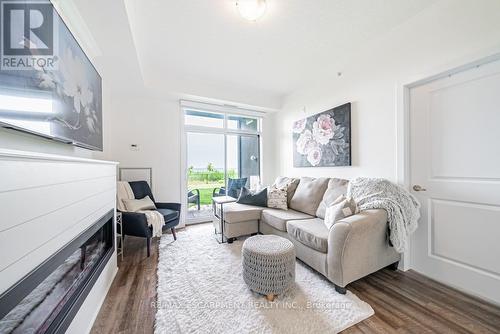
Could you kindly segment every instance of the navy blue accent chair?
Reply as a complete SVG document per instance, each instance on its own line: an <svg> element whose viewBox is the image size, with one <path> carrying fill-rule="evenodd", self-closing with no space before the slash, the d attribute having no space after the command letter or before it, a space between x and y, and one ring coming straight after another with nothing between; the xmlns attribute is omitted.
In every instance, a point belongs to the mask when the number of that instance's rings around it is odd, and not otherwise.
<svg viewBox="0 0 500 334"><path fill-rule="evenodd" d="M164 216L165 224L163 228L163 231L170 229L175 240L177 239L176 235L175 228L179 223L180 219L181 207L181 203L166 203L156 202L147 181L134 181L129 183L136 199L141 199L147 196L154 202L158 212L159 212ZM127 235L146 238L147 242L147 256L150 257L150 250L152 234L152 227L148 226L145 214L134 212L122 212L122 218L123 232L124 236Z"/></svg>

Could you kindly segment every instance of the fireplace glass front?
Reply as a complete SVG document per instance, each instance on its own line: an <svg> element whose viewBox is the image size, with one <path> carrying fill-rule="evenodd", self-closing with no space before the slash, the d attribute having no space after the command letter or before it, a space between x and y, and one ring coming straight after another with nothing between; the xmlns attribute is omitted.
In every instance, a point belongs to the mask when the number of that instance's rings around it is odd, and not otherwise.
<svg viewBox="0 0 500 334"><path fill-rule="evenodd" d="M12 301L20 297L12 294L22 294L26 295L12 308L6 311L2 305L3 317L0 321L0 333L52 333L63 332L69 324L114 250L113 233L113 221L112 213L102 219L63 248L50 259L45 262L24 278L13 288L2 296L12 304ZM42 273L46 277L42 280L37 279Z"/></svg>

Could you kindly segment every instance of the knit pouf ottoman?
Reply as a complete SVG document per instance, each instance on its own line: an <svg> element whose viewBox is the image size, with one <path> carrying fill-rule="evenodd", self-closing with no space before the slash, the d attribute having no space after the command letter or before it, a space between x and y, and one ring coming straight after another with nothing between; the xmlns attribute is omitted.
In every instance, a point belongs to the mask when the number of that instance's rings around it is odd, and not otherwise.
<svg viewBox="0 0 500 334"><path fill-rule="evenodd" d="M243 279L250 289L258 293L265 295L269 301L273 301L276 295L279 295L285 292L293 285L295 278L295 250L292 242L284 238L273 235L259 235L248 238L243 244L242 251Z"/></svg>

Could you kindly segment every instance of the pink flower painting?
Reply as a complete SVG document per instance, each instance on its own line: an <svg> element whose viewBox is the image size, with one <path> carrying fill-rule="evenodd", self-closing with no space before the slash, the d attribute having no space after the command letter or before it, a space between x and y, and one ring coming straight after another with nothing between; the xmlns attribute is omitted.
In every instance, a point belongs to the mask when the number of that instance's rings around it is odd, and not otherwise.
<svg viewBox="0 0 500 334"><path fill-rule="evenodd" d="M351 165L350 132L350 103L343 105L310 117L293 122L293 128L292 128L294 144L294 167L322 167L345 166Z"/></svg>

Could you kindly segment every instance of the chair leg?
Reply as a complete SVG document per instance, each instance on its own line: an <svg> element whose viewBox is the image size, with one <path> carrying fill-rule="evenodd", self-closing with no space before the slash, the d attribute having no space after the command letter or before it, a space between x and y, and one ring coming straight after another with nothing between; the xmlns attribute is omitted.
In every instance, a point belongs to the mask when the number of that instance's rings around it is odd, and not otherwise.
<svg viewBox="0 0 500 334"><path fill-rule="evenodd" d="M198 199L197 203L198 211L200 211L201 207L200 199Z"/></svg>
<svg viewBox="0 0 500 334"><path fill-rule="evenodd" d="M177 240L176 232L174 227L172 227L171 230L172 234L174 238L174 240Z"/></svg>
<svg viewBox="0 0 500 334"><path fill-rule="evenodd" d="M147 257L150 257L151 240L152 239L148 237L147 240Z"/></svg>

